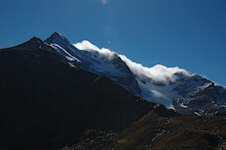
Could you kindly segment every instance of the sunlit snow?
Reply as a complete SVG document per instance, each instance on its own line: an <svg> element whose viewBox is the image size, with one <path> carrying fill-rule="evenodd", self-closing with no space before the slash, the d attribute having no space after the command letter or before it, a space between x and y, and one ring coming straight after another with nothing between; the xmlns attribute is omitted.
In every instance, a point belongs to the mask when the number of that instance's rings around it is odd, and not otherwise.
<svg viewBox="0 0 226 150"><path fill-rule="evenodd" d="M181 69L177 67L167 67L159 64L149 68L145 67L138 63L136 63L126 57L127 56L117 54L127 65L133 74L134 74L139 86L141 90L141 96L145 99L158 103L164 104L165 106L169 108L171 106L172 102L172 98L177 97L179 97L177 92L173 91L174 88L179 85L176 82L178 78L175 74L177 73L181 73L187 76L191 76L193 75L183 69ZM85 40L83 41L73 45L80 50L87 51L91 52L92 53L96 52L100 58L106 57L107 60L112 60L116 54L116 53L111 51L111 50L104 48L101 49L94 45L88 41ZM103 68L101 67L101 69L105 69Z"/></svg>
<svg viewBox="0 0 226 150"><path fill-rule="evenodd" d="M128 58L124 55L118 54L108 49L104 48L100 48L90 42L86 40L79 42L75 44L70 43L66 38L56 32L53 37L49 42L51 46L55 48L57 52L65 56L69 62L70 67L78 67L96 74L106 76L131 92L135 95L156 103L162 104L168 108L175 109L172 103L172 99L183 97L183 95L192 91L198 91L198 89L210 87L212 83L206 78L206 77L191 73L183 69L176 67L167 67L163 65L159 64L152 67L145 67L139 63L134 62ZM180 107L187 108L188 106L181 104ZM222 98L222 105L224 102ZM138 92L136 88L139 88ZM215 83L216 87L218 85ZM222 94L224 91L222 89Z"/></svg>

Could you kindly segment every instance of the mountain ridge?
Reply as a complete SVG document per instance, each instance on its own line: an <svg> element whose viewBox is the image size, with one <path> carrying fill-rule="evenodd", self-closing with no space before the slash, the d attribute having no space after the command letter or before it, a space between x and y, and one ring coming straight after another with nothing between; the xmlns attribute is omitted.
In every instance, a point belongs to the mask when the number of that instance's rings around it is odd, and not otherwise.
<svg viewBox="0 0 226 150"><path fill-rule="evenodd" d="M179 113L201 115L205 115L217 113L219 108L221 109L226 103L226 88L209 80L205 77L194 73L190 73L183 69L176 67L169 68L160 64L150 68L144 67L140 64L134 62L130 60L125 56L116 53L104 48L100 49L88 41L83 41L76 44L71 43L62 35L58 33L54 33L51 37L44 41L53 47L59 54L64 56L72 66L77 67L90 72L108 77L119 85L136 95L153 102L165 105L165 107L177 110ZM213 91L217 93L212 92L213 94L209 96L208 100L204 100L200 96L199 89L207 87L208 84L213 85ZM195 100L201 103L197 107L193 108ZM207 106L209 107L210 111L208 112ZM69 55L65 52L69 52Z"/></svg>
<svg viewBox="0 0 226 150"><path fill-rule="evenodd" d="M140 92L137 82L134 77L127 65L115 54L112 55L112 58L108 59L101 59L101 61L98 60L97 57L102 55L96 51L88 52L79 50L71 43L65 38L61 38L64 36L56 33L49 38L44 41L51 46L56 49L57 52L65 57L69 62L72 66L75 66L79 68L99 75L104 75L114 81L118 81L118 80L122 81L122 83L117 82L119 85L123 87L129 91L133 93L138 93L134 95L138 95ZM117 75L122 73L122 76ZM58 42L57 39L61 39ZM57 38L53 37L57 36ZM120 70L117 69L119 68Z"/></svg>

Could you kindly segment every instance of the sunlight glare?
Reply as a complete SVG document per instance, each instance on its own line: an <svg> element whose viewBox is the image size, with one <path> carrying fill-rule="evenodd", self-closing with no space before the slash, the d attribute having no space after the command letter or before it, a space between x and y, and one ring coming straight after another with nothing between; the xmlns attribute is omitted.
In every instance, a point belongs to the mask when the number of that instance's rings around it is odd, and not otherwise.
<svg viewBox="0 0 226 150"><path fill-rule="evenodd" d="M107 4L107 0L101 0L102 4L105 4L103 5Z"/></svg>

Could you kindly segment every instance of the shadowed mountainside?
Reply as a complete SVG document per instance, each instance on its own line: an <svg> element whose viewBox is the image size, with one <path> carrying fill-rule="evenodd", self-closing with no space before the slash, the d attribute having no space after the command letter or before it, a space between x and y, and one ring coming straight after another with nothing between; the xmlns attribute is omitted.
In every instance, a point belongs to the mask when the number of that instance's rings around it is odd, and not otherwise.
<svg viewBox="0 0 226 150"><path fill-rule="evenodd" d="M130 93L103 76L98 76L91 73L76 69L69 66L63 57L55 54L54 50L39 39L34 37L29 41L16 47L0 50L0 134L0 149L18 150L19 149L40 149L59 149L63 147L77 142L83 132L90 128L101 130L117 130L122 128L137 120L154 108L155 104L147 102L139 97L135 97ZM162 111L167 112L171 112L162 107Z"/></svg>

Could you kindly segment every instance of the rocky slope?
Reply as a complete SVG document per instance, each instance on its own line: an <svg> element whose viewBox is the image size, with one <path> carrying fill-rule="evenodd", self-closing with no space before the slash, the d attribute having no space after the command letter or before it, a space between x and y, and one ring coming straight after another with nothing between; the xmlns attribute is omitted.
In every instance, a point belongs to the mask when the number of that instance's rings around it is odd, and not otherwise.
<svg viewBox="0 0 226 150"><path fill-rule="evenodd" d="M175 117L163 116L152 111L130 126L121 131L115 132L109 132L97 130L88 130L84 132L80 142L72 146L64 147L63 150L125 150L190 150L226 150L226 128L225 124L226 120L226 113L215 116L201 116L203 117L195 116L179 116Z"/></svg>

